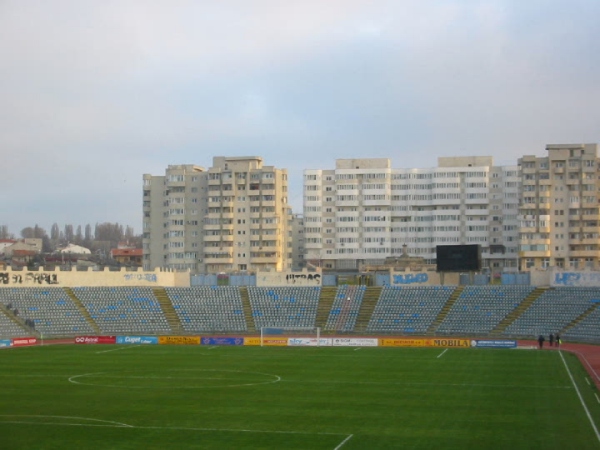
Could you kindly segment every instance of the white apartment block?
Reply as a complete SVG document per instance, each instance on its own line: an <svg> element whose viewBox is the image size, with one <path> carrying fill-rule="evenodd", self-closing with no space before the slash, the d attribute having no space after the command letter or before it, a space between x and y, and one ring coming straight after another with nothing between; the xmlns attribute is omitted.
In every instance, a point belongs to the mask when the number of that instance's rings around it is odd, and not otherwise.
<svg viewBox="0 0 600 450"><path fill-rule="evenodd" d="M262 157L213 157L213 167L207 169L194 165L169 165L164 176L153 176L146 173L143 177L143 211L144 215L143 228L144 267L148 271L157 267L205 273L248 271L279 271L291 268L292 247L290 226L291 210L287 202L287 170L263 165Z"/></svg>
<svg viewBox="0 0 600 450"><path fill-rule="evenodd" d="M435 263L437 245L481 244L483 266L497 277L504 270L517 270L518 250L518 227L519 181L518 166L494 166L492 157L440 157L438 167L422 169L393 169L389 159L338 159L334 170L304 170L304 236L305 258L309 263L322 265L326 269L349 270L358 268L360 264L382 264L387 257L401 256L405 244L410 255L423 257L429 263Z"/></svg>
<svg viewBox="0 0 600 450"><path fill-rule="evenodd" d="M600 269L600 184L599 177L600 161L597 154L597 144L558 144L545 146L548 153L547 157L524 156L519 159L522 184L522 201L519 209L520 229L520 263L522 271L538 268L559 267L567 269Z"/></svg>

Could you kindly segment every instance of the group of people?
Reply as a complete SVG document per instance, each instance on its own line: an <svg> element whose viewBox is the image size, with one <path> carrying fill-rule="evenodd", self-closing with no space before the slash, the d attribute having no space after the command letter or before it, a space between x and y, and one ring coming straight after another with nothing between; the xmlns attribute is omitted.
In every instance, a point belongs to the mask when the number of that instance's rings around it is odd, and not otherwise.
<svg viewBox="0 0 600 450"><path fill-rule="evenodd" d="M549 339L549 346L551 346L551 348L554 344L556 347L560 347L560 345L562 342L559 333L554 334L550 332ZM538 343L539 349L542 349L544 345L545 340L545 336L540 334L538 338Z"/></svg>

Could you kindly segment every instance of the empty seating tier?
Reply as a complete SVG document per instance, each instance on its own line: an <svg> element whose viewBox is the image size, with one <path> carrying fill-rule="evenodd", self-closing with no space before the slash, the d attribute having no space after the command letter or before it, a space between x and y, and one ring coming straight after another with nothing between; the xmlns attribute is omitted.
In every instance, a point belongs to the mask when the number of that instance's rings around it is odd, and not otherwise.
<svg viewBox="0 0 600 450"><path fill-rule="evenodd" d="M248 331L244 316L242 302L239 289L233 286L199 286L188 288L165 288L185 332L243 332Z"/></svg>
<svg viewBox="0 0 600 450"><path fill-rule="evenodd" d="M103 334L152 334L159 335L170 334L171 330L158 301L149 287L81 287L73 288L73 292L81 301Z"/></svg>
<svg viewBox="0 0 600 450"><path fill-rule="evenodd" d="M411 334L424 334L429 326L437 316L454 291L455 287L445 286L410 287L400 286L385 286L382 291L378 302L367 327L367 332Z"/></svg>
<svg viewBox="0 0 600 450"><path fill-rule="evenodd" d="M25 322L32 321L34 329L43 336L54 336L93 333L93 329L81 312L63 289L56 287L41 288L35 287L25 287L21 288L6 288L0 289L0 301ZM18 333L23 335L23 328Z"/></svg>
<svg viewBox="0 0 600 450"><path fill-rule="evenodd" d="M263 327L300 328L310 328L315 326L317 310L320 293L320 287L248 287L249 298L256 329Z"/></svg>
<svg viewBox="0 0 600 450"><path fill-rule="evenodd" d="M436 334L476 336L485 336L503 320L508 313L515 309L534 288L527 286L466 286L436 331Z"/></svg>

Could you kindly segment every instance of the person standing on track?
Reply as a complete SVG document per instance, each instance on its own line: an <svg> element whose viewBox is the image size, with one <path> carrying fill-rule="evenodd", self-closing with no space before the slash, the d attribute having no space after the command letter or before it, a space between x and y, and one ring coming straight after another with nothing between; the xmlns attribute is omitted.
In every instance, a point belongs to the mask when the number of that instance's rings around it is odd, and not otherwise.
<svg viewBox="0 0 600 450"><path fill-rule="evenodd" d="M556 333L555 337L556 347L559 348L561 343L562 343L559 333Z"/></svg>
<svg viewBox="0 0 600 450"><path fill-rule="evenodd" d="M549 335L549 346L552 347L553 345L554 339L554 335L555 334L551 333Z"/></svg>
<svg viewBox="0 0 600 450"><path fill-rule="evenodd" d="M538 342L539 348L540 350L541 348L542 350L545 339L543 335L541 333L538 338Z"/></svg>

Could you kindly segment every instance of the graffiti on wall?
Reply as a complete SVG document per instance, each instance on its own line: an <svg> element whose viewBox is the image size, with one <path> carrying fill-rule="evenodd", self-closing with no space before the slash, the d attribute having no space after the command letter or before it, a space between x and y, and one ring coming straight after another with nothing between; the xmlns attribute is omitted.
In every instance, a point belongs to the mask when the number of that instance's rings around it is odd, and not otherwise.
<svg viewBox="0 0 600 450"><path fill-rule="evenodd" d="M403 284L424 283L428 283L429 278L427 273L418 273L414 274L393 274L393 284Z"/></svg>
<svg viewBox="0 0 600 450"><path fill-rule="evenodd" d="M3 272L0 275L0 284L9 285L9 284L18 285L27 285L44 284L53 285L58 284L58 275L53 273L34 272L30 272L23 274L18 274Z"/></svg>
<svg viewBox="0 0 600 450"><path fill-rule="evenodd" d="M124 279L127 281L144 281L156 283L158 281L157 279L157 275L152 273L139 273L141 274L133 273L128 273L124 275Z"/></svg>
<svg viewBox="0 0 600 450"><path fill-rule="evenodd" d="M600 272L556 272L554 275L553 285L558 286L600 286Z"/></svg>
<svg viewBox="0 0 600 450"><path fill-rule="evenodd" d="M317 284L320 284L321 275L317 273L303 273L297 274L291 273L286 275L286 280L288 284L295 284L298 280L309 281L307 282L313 281Z"/></svg>

